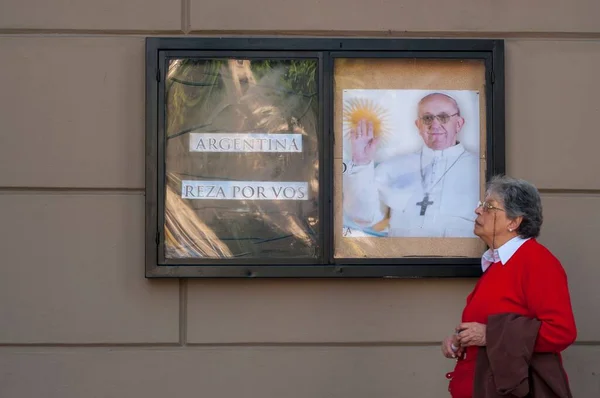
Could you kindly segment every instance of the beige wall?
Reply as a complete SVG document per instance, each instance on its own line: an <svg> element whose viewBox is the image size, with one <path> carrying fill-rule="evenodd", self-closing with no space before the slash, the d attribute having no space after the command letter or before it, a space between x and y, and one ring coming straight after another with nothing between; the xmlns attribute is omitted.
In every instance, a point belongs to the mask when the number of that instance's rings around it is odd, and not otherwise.
<svg viewBox="0 0 600 398"><path fill-rule="evenodd" d="M543 191L546 221L541 240L559 256L568 272L579 331L578 341L564 356L577 398L600 397L600 297L597 247L600 234L600 156L596 155L600 139L597 126L600 59L600 1L514 0L494 1L462 0L451 3L439 0L370 1L214 0L81 0L0 0L0 217L2 221L0 283L0 398L158 397L418 397L446 397L445 373L453 364L440 356L437 342L454 327L474 280L206 281L147 280L143 278L144 166L144 36L229 31L245 34L281 32L336 35L506 37L508 173L534 181Z"/></svg>

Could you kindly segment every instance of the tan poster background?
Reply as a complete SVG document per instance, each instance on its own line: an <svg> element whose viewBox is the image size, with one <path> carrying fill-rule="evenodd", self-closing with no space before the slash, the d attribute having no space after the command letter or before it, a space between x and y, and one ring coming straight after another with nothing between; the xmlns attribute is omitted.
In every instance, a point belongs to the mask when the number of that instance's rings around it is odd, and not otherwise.
<svg viewBox="0 0 600 398"><path fill-rule="evenodd" d="M343 124L343 90L354 89L407 89L430 90L478 90L480 109L480 172L481 194L484 190L486 166L485 66L482 60L443 60L421 59L358 59L336 59L334 67L334 126L335 142L334 183L334 238L335 246L334 257L339 258L359 258L366 257L383 258L428 256L457 257L479 257L486 248L479 238L430 238L362 237L344 238L341 233L343 229L342 182L343 164L342 160Z"/></svg>

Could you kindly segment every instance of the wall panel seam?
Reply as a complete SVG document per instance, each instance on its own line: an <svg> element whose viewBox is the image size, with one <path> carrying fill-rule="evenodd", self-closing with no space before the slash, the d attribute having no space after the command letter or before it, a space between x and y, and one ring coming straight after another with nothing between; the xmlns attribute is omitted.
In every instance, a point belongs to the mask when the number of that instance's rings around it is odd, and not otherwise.
<svg viewBox="0 0 600 398"><path fill-rule="evenodd" d="M70 195L87 194L98 195L105 194L112 195L116 194L125 195L144 195L144 188L111 188L101 187L97 188L85 187L0 187L0 195L20 194L43 195L55 194L62 195Z"/></svg>
<svg viewBox="0 0 600 398"><path fill-rule="evenodd" d="M596 195L600 195L600 189L556 189L538 188L541 195Z"/></svg>
<svg viewBox="0 0 600 398"><path fill-rule="evenodd" d="M225 35L264 36L282 35L299 36L356 37L382 37L433 38L437 37L468 38L513 39L544 39L567 40L600 40L600 32L544 32L514 31L510 32L482 31L400 31L386 30L364 31L298 30L206 30L191 28L191 6L188 0L182 0L183 4L188 5L186 9L182 11L182 30L139 30L117 29L50 29L28 28L0 28L0 36L33 36L38 35L46 37L63 35L84 36L136 36L140 37L155 36L180 36L189 34L207 36L217 36L221 37Z"/></svg>
<svg viewBox="0 0 600 398"><path fill-rule="evenodd" d="M344 343L326 342L305 342L270 343L266 342L258 343L187 343L185 347L178 343L92 343L88 344L80 343L0 343L0 350L5 349L18 347L23 348L150 348L148 349L165 347L178 348L243 348L336 348L355 348L398 347L439 347L441 342L431 341L429 342L348 342ZM582 341L580 342L575 342L572 347L600 346L600 341Z"/></svg>
<svg viewBox="0 0 600 398"><path fill-rule="evenodd" d="M187 345L187 330L188 326L187 317L188 305L187 307L188 293L188 284L186 278L181 278L179 282L180 294L180 302L179 325L179 343L183 346Z"/></svg>
<svg viewBox="0 0 600 398"><path fill-rule="evenodd" d="M191 28L191 0L181 0L182 2L181 8L182 10L182 31L184 34L188 34L190 32Z"/></svg>

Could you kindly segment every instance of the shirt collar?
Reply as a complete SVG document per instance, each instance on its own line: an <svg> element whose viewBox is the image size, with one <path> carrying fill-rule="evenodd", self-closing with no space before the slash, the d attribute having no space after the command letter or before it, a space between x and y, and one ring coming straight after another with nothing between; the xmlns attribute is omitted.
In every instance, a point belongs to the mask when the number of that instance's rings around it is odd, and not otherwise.
<svg viewBox="0 0 600 398"><path fill-rule="evenodd" d="M501 262L502 265L505 265L514 254L529 238L524 239L518 236L516 236L507 242L497 249L489 249L483 254L481 262L482 269L484 272L488 269L490 265L496 262Z"/></svg>
<svg viewBox="0 0 600 398"><path fill-rule="evenodd" d="M465 149L461 142L457 143L457 144L445 149L439 150L434 150L430 148L425 145L423 147L423 155L429 158L438 157L456 157L462 154Z"/></svg>

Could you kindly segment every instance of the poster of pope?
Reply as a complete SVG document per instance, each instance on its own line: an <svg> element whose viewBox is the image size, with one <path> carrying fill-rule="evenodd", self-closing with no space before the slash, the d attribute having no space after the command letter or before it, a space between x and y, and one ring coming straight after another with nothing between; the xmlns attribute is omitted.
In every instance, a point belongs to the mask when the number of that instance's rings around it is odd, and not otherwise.
<svg viewBox="0 0 600 398"><path fill-rule="evenodd" d="M475 238L473 231L475 215L474 211L480 198L480 115L479 92L470 90L400 90L351 89L343 91L343 165L342 169L343 233L344 238L369 237L406 237Z"/></svg>

